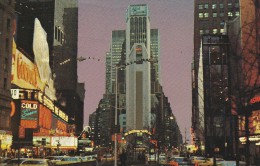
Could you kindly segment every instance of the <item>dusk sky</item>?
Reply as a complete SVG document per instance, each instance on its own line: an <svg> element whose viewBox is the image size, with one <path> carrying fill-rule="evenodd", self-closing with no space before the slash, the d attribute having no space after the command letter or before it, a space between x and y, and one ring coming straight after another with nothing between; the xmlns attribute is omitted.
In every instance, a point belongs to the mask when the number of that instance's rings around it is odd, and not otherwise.
<svg viewBox="0 0 260 166"><path fill-rule="evenodd" d="M130 4L148 4L150 12L150 20L151 28L158 28L160 35L160 40L161 74L163 90L171 105L172 111L175 116L183 136L185 136L185 127L187 130L187 138L190 138L191 116L192 103L191 88L191 66L193 54L193 22L194 16L193 12L194 8L194 4L193 0L79 0L79 20L78 55L88 59L78 63L78 74L79 82L85 82L85 88L84 125L88 125L89 115L95 111L100 100L105 92L105 55L110 49L112 30L121 30L126 29L125 16L125 11Z"/></svg>

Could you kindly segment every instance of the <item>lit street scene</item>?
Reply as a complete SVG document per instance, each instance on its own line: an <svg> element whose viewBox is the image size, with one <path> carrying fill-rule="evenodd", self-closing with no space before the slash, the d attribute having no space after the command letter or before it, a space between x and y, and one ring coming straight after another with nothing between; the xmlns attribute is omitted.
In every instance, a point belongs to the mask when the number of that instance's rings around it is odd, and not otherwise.
<svg viewBox="0 0 260 166"><path fill-rule="evenodd" d="M0 166L143 166L147 165L156 166L260 166L260 0L0 0L0 116Z"/></svg>

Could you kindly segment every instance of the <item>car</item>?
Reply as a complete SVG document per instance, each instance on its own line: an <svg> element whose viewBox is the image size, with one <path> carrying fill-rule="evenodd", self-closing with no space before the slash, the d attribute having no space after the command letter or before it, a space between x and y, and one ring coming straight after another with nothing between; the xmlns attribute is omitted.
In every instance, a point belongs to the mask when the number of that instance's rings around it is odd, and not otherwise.
<svg viewBox="0 0 260 166"><path fill-rule="evenodd" d="M198 166L213 166L214 164L214 158L207 158L205 162L202 162L198 163ZM226 161L224 159L220 158L216 158L216 165L219 166L222 164L219 162Z"/></svg>
<svg viewBox="0 0 260 166"><path fill-rule="evenodd" d="M189 161L188 158L184 157L173 157L173 159L172 157L168 163L168 165L173 166L188 166L195 165Z"/></svg>
<svg viewBox="0 0 260 166"><path fill-rule="evenodd" d="M62 165L66 164L81 163L82 161L83 160L79 157L75 156L76 157L65 156L60 160L62 161L58 161L54 164L57 165Z"/></svg>
<svg viewBox="0 0 260 166"><path fill-rule="evenodd" d="M162 154L160 155L159 156L159 164L167 164L167 160L165 154L164 155Z"/></svg>
<svg viewBox="0 0 260 166"><path fill-rule="evenodd" d="M236 166L236 161L220 161L221 165L222 166ZM246 166L246 163L243 161L239 161L239 166Z"/></svg>
<svg viewBox="0 0 260 166"><path fill-rule="evenodd" d="M21 162L24 162L22 161L29 159L27 158L16 158L12 159L8 161L7 160L6 166L17 166L21 164Z"/></svg>
<svg viewBox="0 0 260 166"><path fill-rule="evenodd" d="M191 162L196 165L197 164L201 163L206 162L206 157L200 156L195 156L191 158Z"/></svg>
<svg viewBox="0 0 260 166"><path fill-rule="evenodd" d="M61 159L65 157L63 156L48 156L44 158L47 159L51 160L51 163L52 161L55 165L56 162L63 160Z"/></svg>
<svg viewBox="0 0 260 166"><path fill-rule="evenodd" d="M20 165L23 166L54 166L54 165L49 159L45 159L35 158L33 159L29 158L31 159L27 159L23 161L22 161Z"/></svg>
<svg viewBox="0 0 260 166"><path fill-rule="evenodd" d="M81 156L79 157L83 160L81 161L95 161L97 159L92 155L88 156Z"/></svg>
<svg viewBox="0 0 260 166"><path fill-rule="evenodd" d="M113 157L112 154L104 154L101 159L101 162L112 162L113 161Z"/></svg>
<svg viewBox="0 0 260 166"><path fill-rule="evenodd" d="M0 166L6 166L8 161L12 159L10 158L4 157L0 157Z"/></svg>

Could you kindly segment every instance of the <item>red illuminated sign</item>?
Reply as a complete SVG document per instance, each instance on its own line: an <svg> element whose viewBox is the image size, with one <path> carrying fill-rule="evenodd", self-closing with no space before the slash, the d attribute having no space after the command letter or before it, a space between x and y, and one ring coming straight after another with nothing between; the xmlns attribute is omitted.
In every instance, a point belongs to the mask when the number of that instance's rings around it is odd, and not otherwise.
<svg viewBox="0 0 260 166"><path fill-rule="evenodd" d="M52 125L52 112L46 107L42 105L40 105L39 114L39 126L46 129L51 129Z"/></svg>
<svg viewBox="0 0 260 166"><path fill-rule="evenodd" d="M22 118L20 123L22 123L20 125L25 128L37 128L38 124L37 126L37 121L33 120L22 120Z"/></svg>

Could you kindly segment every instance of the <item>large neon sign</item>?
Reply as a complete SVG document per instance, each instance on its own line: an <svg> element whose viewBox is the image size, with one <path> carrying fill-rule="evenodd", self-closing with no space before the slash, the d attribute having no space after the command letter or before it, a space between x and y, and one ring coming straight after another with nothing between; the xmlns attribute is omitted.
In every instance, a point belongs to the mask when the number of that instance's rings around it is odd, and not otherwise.
<svg viewBox="0 0 260 166"><path fill-rule="evenodd" d="M32 120L37 121L38 119L38 104L37 102L29 101L22 100L21 105L21 120Z"/></svg>

